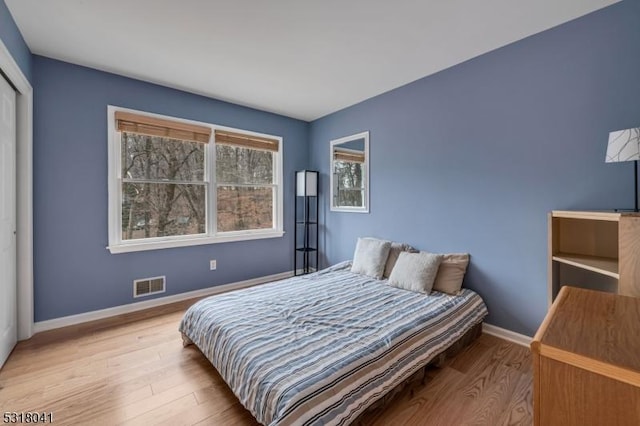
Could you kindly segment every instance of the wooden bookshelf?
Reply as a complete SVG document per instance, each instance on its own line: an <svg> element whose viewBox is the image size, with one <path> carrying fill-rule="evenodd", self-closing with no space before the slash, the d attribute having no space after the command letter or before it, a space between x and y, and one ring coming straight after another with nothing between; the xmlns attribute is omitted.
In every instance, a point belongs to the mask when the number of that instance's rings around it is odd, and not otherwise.
<svg viewBox="0 0 640 426"><path fill-rule="evenodd" d="M640 214L631 212L588 211L552 211L549 215L549 253L548 300L550 306L563 285L569 285L613 292L629 296L640 297Z"/></svg>

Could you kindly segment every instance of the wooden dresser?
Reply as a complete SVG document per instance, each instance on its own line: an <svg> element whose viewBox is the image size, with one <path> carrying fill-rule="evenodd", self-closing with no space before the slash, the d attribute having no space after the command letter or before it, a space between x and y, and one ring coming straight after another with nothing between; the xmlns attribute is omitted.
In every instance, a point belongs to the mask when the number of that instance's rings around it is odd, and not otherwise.
<svg viewBox="0 0 640 426"><path fill-rule="evenodd" d="M630 297L566 286L561 289L550 310L531 343L534 372L534 424L541 426L568 425L640 425L640 298Z"/></svg>

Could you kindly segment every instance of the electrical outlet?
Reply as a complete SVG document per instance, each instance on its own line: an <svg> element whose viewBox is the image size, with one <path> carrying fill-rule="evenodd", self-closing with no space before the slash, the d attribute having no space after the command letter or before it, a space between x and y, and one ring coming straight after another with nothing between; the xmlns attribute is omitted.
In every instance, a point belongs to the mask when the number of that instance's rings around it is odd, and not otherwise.
<svg viewBox="0 0 640 426"><path fill-rule="evenodd" d="M215 260L210 260L210 270L216 270L217 266L217 261Z"/></svg>

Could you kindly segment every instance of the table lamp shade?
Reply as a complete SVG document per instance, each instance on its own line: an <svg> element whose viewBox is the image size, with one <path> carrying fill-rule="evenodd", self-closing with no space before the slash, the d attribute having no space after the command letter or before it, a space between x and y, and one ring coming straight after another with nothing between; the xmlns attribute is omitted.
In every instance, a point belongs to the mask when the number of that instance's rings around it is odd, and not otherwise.
<svg viewBox="0 0 640 426"><path fill-rule="evenodd" d="M640 128L632 128L629 129L611 132L609 137L605 161L608 163L613 162L635 161L640 160Z"/></svg>

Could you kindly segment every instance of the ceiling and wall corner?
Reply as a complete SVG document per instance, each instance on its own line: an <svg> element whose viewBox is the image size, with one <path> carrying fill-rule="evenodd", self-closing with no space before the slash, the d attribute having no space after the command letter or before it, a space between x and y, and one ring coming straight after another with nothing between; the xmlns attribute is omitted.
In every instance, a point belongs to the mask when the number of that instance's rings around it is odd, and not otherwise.
<svg viewBox="0 0 640 426"><path fill-rule="evenodd" d="M10 53L13 59L27 79L31 82L31 53L23 37L7 7L4 0L0 0L0 38Z"/></svg>
<svg viewBox="0 0 640 426"><path fill-rule="evenodd" d="M615 3L617 0L547 0L525 1L495 0L401 1L366 0L307 2L238 0L198 1L114 0L104 1L67 0L7 0L7 4L31 51L35 54L89 67L308 121L313 120L503 46Z"/></svg>

